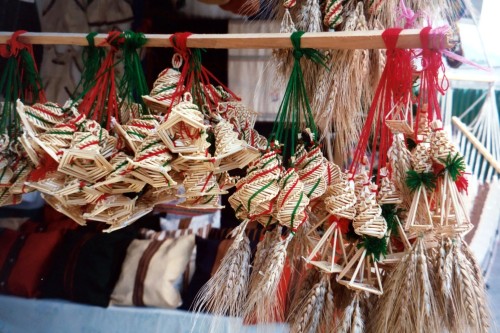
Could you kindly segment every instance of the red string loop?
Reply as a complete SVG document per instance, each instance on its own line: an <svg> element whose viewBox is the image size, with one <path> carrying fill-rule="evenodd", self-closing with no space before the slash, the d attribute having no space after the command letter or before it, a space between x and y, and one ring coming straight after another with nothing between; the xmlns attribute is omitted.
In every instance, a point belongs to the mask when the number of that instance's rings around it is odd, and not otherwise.
<svg viewBox="0 0 500 333"><path fill-rule="evenodd" d="M27 32L28 31L23 30L19 30L14 32L8 40L6 44L0 45L0 55L5 58L8 58L14 56L14 57L18 55L19 51L23 50L21 49L26 49L30 50L30 46L31 45L20 42L18 38L21 35Z"/></svg>

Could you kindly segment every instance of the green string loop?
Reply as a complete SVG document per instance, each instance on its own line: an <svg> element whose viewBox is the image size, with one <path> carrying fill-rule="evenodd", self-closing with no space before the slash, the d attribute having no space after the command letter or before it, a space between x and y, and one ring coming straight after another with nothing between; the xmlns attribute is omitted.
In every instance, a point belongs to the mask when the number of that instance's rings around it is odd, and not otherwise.
<svg viewBox="0 0 500 333"><path fill-rule="evenodd" d="M288 83L274 124L272 133L270 137L269 146L276 140L282 145L282 153L285 166L288 166L289 159L294 156L299 139L299 134L302 129L309 128L315 141L318 137L317 128L315 124L304 80L300 59L304 56L308 59L316 63L326 67L326 56L317 50L309 48L301 48L301 38L304 33L303 31L296 31L291 34L291 40L293 47L294 62Z"/></svg>

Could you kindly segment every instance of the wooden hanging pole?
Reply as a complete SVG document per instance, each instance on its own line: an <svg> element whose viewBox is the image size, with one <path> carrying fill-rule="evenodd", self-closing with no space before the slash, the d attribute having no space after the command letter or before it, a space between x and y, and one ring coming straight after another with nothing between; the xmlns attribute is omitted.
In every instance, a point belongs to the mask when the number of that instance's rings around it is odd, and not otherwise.
<svg viewBox="0 0 500 333"><path fill-rule="evenodd" d="M246 34L192 34L187 41L187 46L191 48L222 49L259 49L292 48L290 34L276 33L250 33ZM326 49L384 49L385 45L382 36L383 30L376 30L372 31L349 31L310 33L305 33L301 39L301 47L305 48ZM75 45L84 46L88 45L85 33L36 33L32 32L19 35L19 41L31 44L54 45ZM420 29L408 29L401 32L396 47L412 49L421 48ZM146 47L172 47L168 34L146 34ZM432 45L442 45L446 48L453 46L447 35L440 33L430 35ZM13 32L0 32L0 44L5 44ZM96 46L105 41L107 34L97 34L94 39Z"/></svg>

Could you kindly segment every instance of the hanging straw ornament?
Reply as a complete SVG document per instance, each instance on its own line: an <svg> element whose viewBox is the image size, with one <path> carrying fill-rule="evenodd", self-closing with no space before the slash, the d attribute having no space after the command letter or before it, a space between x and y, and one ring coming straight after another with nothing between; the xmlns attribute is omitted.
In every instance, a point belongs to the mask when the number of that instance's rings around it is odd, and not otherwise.
<svg viewBox="0 0 500 333"><path fill-rule="evenodd" d="M325 177L325 174L327 170L323 155L320 146L313 147L307 153L303 144L299 148L298 157L295 163L295 166L300 179L304 185L304 191L311 201L320 197L325 193L327 184ZM305 151L302 157L300 151Z"/></svg>
<svg viewBox="0 0 500 333"><path fill-rule="evenodd" d="M142 98L145 104L153 111L165 113L170 110L174 102L175 95L178 85L183 85L180 83L181 77L180 67L182 66L182 57L176 53L172 59L172 68L168 68L162 71L158 76L149 95L143 95Z"/></svg>
<svg viewBox="0 0 500 333"><path fill-rule="evenodd" d="M356 206L356 216L354 217L353 224L354 230L356 234L378 238L380 239L384 237L387 231L387 224L384 218L381 216L382 210L379 204L377 203L376 198L377 187L373 184L367 184L361 193Z"/></svg>
<svg viewBox="0 0 500 333"><path fill-rule="evenodd" d="M219 86L235 100L241 100L225 86L207 69L202 65L201 54L201 49L191 49L187 47L187 40L192 33L186 32L184 33L176 33L170 36L170 40L176 53L180 55L182 63L178 57L174 56L174 61L178 63L178 68L182 67L180 74L175 90L172 94L168 93L168 97L166 99L170 105L167 109L163 109L162 112L169 113L173 106L180 102L187 92L191 93L193 103L204 112L205 104L209 110L216 110L218 102L223 100L221 95L211 83L212 82ZM164 87L169 91L171 87Z"/></svg>
<svg viewBox="0 0 500 333"><path fill-rule="evenodd" d="M168 187L172 187L176 185L176 183L168 173L171 169L170 164L172 157L169 150L159 137L155 135L151 135L146 138L138 149L133 160L129 162L132 167L131 174L137 178L156 188Z"/></svg>
<svg viewBox="0 0 500 333"><path fill-rule="evenodd" d="M406 145L404 135L395 131L393 137L391 146L388 150L388 158L392 172L391 180L394 184L399 192L402 200L401 207L407 210L410 208L412 199L411 193L406 184L406 172L411 169L411 154Z"/></svg>
<svg viewBox="0 0 500 333"><path fill-rule="evenodd" d="M436 196L437 199L435 217L438 219L440 227L440 233L453 236L458 233L469 231L472 227L465 205L465 203L459 190L458 185L462 186L465 172L465 163L461 154L457 152L455 147L448 139L445 132L441 129L441 121L435 120L432 124L434 131L431 137L431 151L435 162L444 168L440 173L441 178L438 188L439 192ZM466 181L463 191L467 191Z"/></svg>
<svg viewBox="0 0 500 333"><path fill-rule="evenodd" d="M309 200L304 191L304 186L298 175L293 168L289 168L282 176L279 182L280 190L276 200L277 212L275 216L281 225L288 227L293 231L296 231L302 223L306 222L307 216L305 209L309 202Z"/></svg>
<svg viewBox="0 0 500 333"><path fill-rule="evenodd" d="M205 125L203 114L193 102L192 96L188 93L186 93L183 100L173 107L165 121L158 128L157 133L172 153L205 153L209 145L207 141L207 130L209 126Z"/></svg>
<svg viewBox="0 0 500 333"><path fill-rule="evenodd" d="M105 180L99 182L93 185L93 188L103 193L108 194L138 193L140 193L146 184L146 183L133 177L129 171L130 162L131 157L122 152L120 152L112 157L109 162L113 167L113 171L107 176Z"/></svg>
<svg viewBox="0 0 500 333"><path fill-rule="evenodd" d="M356 205L357 199L354 190L354 186L353 182L348 180L348 176L344 173L336 166L338 168L339 176L340 180L332 185L331 184L330 189L329 196L325 198L325 202L326 210L331 214L336 216L340 218L344 218L352 220L356 214L355 203Z"/></svg>
<svg viewBox="0 0 500 333"><path fill-rule="evenodd" d="M187 172L183 184L185 189L185 193L177 196L187 199L184 202L179 204L179 206L195 208L196 209L211 209L213 208L220 209L225 207L219 204L219 195L227 193L226 191L221 190L213 172L212 172L202 170L200 171Z"/></svg>
<svg viewBox="0 0 500 333"><path fill-rule="evenodd" d="M431 210L428 193L431 193L436 187L436 178L432 170L432 162L430 152L429 142L427 141L428 125L424 118L420 117L425 120L420 122L420 126L417 137L419 140L413 152L411 158L413 169L408 171L406 181L407 186L413 194L413 200L407 218L405 225L405 230L429 230L433 228L433 220L430 212ZM421 115L426 114L421 112ZM424 133L423 135L419 133Z"/></svg>
<svg viewBox="0 0 500 333"><path fill-rule="evenodd" d="M255 166L250 166L247 176L241 179L236 185L237 190L233 196L239 203L236 208L232 203L233 208L237 213L242 210L246 212L249 219L256 219L266 227L270 221L277 221L273 219L269 220L269 216L274 212L275 199L280 190L278 182L282 172L281 163L275 151L272 151L262 156L256 163Z"/></svg>
<svg viewBox="0 0 500 333"><path fill-rule="evenodd" d="M117 122L116 119L113 119L113 129L118 136L122 139L127 147L132 150L133 153L137 153L138 148L143 142L147 136L151 135L156 132L159 126L159 123L155 117L151 116L141 116L143 117L130 119L126 124L122 125Z"/></svg>
<svg viewBox="0 0 500 333"><path fill-rule="evenodd" d="M335 28L343 22L342 12L343 10L343 0L330 0L326 2L324 18L323 19L323 24L328 27L330 31L334 30Z"/></svg>
<svg viewBox="0 0 500 333"><path fill-rule="evenodd" d="M221 118L218 123L212 128L215 136L215 164L214 166L218 172L224 172L239 168L243 168L251 162L260 156L259 151L246 143L245 141L238 139L238 133L233 130L233 126L227 121Z"/></svg>
<svg viewBox="0 0 500 333"><path fill-rule="evenodd" d="M45 96L33 54L32 46L18 41L18 36L26 32L17 30L5 44L0 46L0 56L6 59L5 67L0 80L0 94L4 97L0 119L0 133L1 139L0 150L0 158L4 163L0 169L1 181L5 186L0 192L0 206L20 203L22 199L21 194L29 190L23 184L32 168L31 164L21 160L27 157L22 144L22 125L16 110L16 100L20 99L23 103L32 104L45 102Z"/></svg>

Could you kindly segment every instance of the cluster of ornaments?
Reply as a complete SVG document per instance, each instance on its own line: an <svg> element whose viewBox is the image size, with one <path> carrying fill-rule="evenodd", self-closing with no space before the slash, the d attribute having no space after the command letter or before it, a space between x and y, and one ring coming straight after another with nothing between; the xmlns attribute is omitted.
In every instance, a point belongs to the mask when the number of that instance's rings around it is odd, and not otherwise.
<svg viewBox="0 0 500 333"><path fill-rule="evenodd" d="M27 106L18 101L17 110L23 125L24 133L20 141L27 156L24 177L16 177L18 186L12 186L2 197L4 205L20 199L16 188L21 186L23 191L38 190L49 204L83 226L88 220L104 222L109 225L108 232L127 226L151 211L157 204L177 199L181 206L202 209L221 209L220 196L237 181L228 174L233 169L242 168L260 156L260 150L265 147L265 139L252 129L257 115L220 88L211 87L217 94L215 108L200 110L189 92L174 101L173 95L179 83L179 69L169 68L160 74L150 94L142 98L152 114L140 115L138 105L122 105L121 123L115 119L110 119L111 126L108 131L95 121L88 119L69 103L64 107L51 103ZM19 166L4 162L2 180L7 184L12 174L19 171Z"/></svg>

